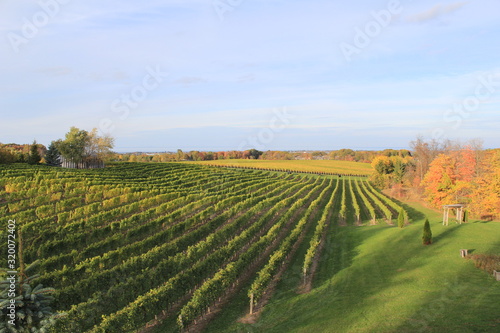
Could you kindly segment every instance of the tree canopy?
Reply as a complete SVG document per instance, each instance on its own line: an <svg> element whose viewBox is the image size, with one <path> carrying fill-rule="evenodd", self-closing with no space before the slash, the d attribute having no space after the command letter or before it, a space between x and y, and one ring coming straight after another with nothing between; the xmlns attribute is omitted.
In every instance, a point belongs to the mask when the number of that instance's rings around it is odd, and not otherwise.
<svg viewBox="0 0 500 333"><path fill-rule="evenodd" d="M76 163L81 162L89 158L95 158L103 160L111 151L114 145L114 138L107 136L99 136L96 128L89 132L79 129L75 127L71 127L70 131L65 135L65 139L63 140L56 141L56 148L65 159Z"/></svg>

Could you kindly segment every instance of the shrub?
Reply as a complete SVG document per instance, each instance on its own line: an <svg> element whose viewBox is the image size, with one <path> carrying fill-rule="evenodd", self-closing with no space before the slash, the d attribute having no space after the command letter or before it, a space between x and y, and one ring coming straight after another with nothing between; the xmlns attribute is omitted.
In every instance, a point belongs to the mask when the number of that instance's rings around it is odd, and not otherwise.
<svg viewBox="0 0 500 333"><path fill-rule="evenodd" d="M429 221L427 218L424 225L423 233L423 237L422 237L424 246L425 245L428 245L432 243L432 234Z"/></svg>
<svg viewBox="0 0 500 333"><path fill-rule="evenodd" d="M500 271L500 255L494 255L479 254L475 255L469 255L468 258L473 260L476 267L481 269L484 270L490 274L492 274L494 270L499 271Z"/></svg>
<svg viewBox="0 0 500 333"><path fill-rule="evenodd" d="M402 207L398 215L398 226L401 228L403 228L405 224L405 213L403 208Z"/></svg>

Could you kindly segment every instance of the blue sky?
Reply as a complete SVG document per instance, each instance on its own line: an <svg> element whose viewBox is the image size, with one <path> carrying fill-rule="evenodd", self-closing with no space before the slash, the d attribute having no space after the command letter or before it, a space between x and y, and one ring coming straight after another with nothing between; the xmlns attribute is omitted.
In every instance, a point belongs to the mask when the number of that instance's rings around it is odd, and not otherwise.
<svg viewBox="0 0 500 333"><path fill-rule="evenodd" d="M0 142L30 143L35 139L44 144L63 137L72 125L89 130L95 127L115 137L117 151L221 150L255 148L263 150L326 149L350 148L355 149L404 148L418 135L430 138L483 139L485 147L500 147L500 3L495 0L455 1L407 1L227 0L101 1L54 0L28 1L6 0L0 3Z"/></svg>

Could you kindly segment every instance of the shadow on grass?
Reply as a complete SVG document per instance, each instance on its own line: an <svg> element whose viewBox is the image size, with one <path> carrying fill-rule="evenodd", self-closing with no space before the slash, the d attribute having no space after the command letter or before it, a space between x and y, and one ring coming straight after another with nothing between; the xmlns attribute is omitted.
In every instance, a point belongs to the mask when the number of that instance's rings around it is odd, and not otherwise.
<svg viewBox="0 0 500 333"><path fill-rule="evenodd" d="M436 236L433 236L432 242L435 243L437 243L442 240L446 238L449 238L450 234L456 231L458 227L454 226L447 226L445 231L441 232ZM432 227L436 226L436 223L432 223L431 226L431 230L432 232Z"/></svg>
<svg viewBox="0 0 500 333"><path fill-rule="evenodd" d="M401 201L400 201L393 197L390 197L391 199L406 210L410 219L414 221L418 221L424 219L426 216L421 212L417 210L411 206Z"/></svg>
<svg viewBox="0 0 500 333"><path fill-rule="evenodd" d="M498 315L498 296L500 292L500 284L486 272L475 267L471 260L464 268L460 270L438 294L429 295L422 302L421 308L403 323L395 332L437 332L500 332L500 319ZM500 253L500 242L497 242L488 252L495 252ZM468 251L473 252L475 248Z"/></svg>
<svg viewBox="0 0 500 333"><path fill-rule="evenodd" d="M487 220L474 220L476 221L468 222L469 223L479 223L484 224L495 223L499 223L499 221Z"/></svg>
<svg viewBox="0 0 500 333"><path fill-rule="evenodd" d="M278 332L316 330L327 332L324 328L332 324L332 318L336 318L337 332L352 332L363 327L361 331L367 332L372 328L380 329L388 324L383 320L381 321L369 313L384 306L384 297L399 287L403 290L417 281L415 275L405 276L405 272L418 272L422 265L427 263L426 256L418 260L411 260L419 250L427 251L430 259L434 252L447 244L438 242L427 248L421 244L421 227L400 229L385 226L355 227L335 227L330 234L311 294L300 297L300 307L293 306L299 299L283 300L278 308L269 309L263 316L262 328L267 332ZM448 236L459 228L451 228L444 231ZM388 314L387 323L391 320Z"/></svg>
<svg viewBox="0 0 500 333"><path fill-rule="evenodd" d="M341 227L337 226L332 226L329 234L326 239L322 255L319 261L318 271L313 282L313 288L321 285L334 277L338 273L343 270L349 268L352 264L354 259L359 253L358 247L368 238L381 231L383 228L372 228L368 226L364 227L350 226ZM360 228L367 228L364 233L356 232Z"/></svg>

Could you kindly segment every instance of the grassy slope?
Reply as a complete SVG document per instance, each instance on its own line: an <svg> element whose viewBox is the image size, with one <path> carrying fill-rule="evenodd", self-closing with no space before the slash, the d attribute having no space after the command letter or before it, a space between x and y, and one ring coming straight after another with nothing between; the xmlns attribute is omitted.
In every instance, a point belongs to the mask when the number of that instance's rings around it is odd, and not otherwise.
<svg viewBox="0 0 500 333"><path fill-rule="evenodd" d="M344 161L328 160L255 160L241 159L239 160L220 160L212 161L192 162L197 163L216 165L248 166L263 168L272 168L289 169L299 171L327 172L349 174L356 174L369 175L373 172L370 163L364 163Z"/></svg>
<svg viewBox="0 0 500 333"><path fill-rule="evenodd" d="M295 291L299 278L302 257L298 256L281 282L275 295L257 323L252 325L236 323L235 319L248 310L245 295L241 293L235 300L209 328L209 332L446 332L500 332L498 305L500 297L500 284L486 273L475 268L473 263L459 257L459 250L465 248L478 253L500 253L500 222L483 223L478 221L461 225L450 224L447 228L440 224L440 214L416 205L412 215L414 222L402 230L384 225L357 227L332 227L315 282L313 292L299 296ZM423 216L419 211L429 216L435 244L426 247L421 244Z"/></svg>

